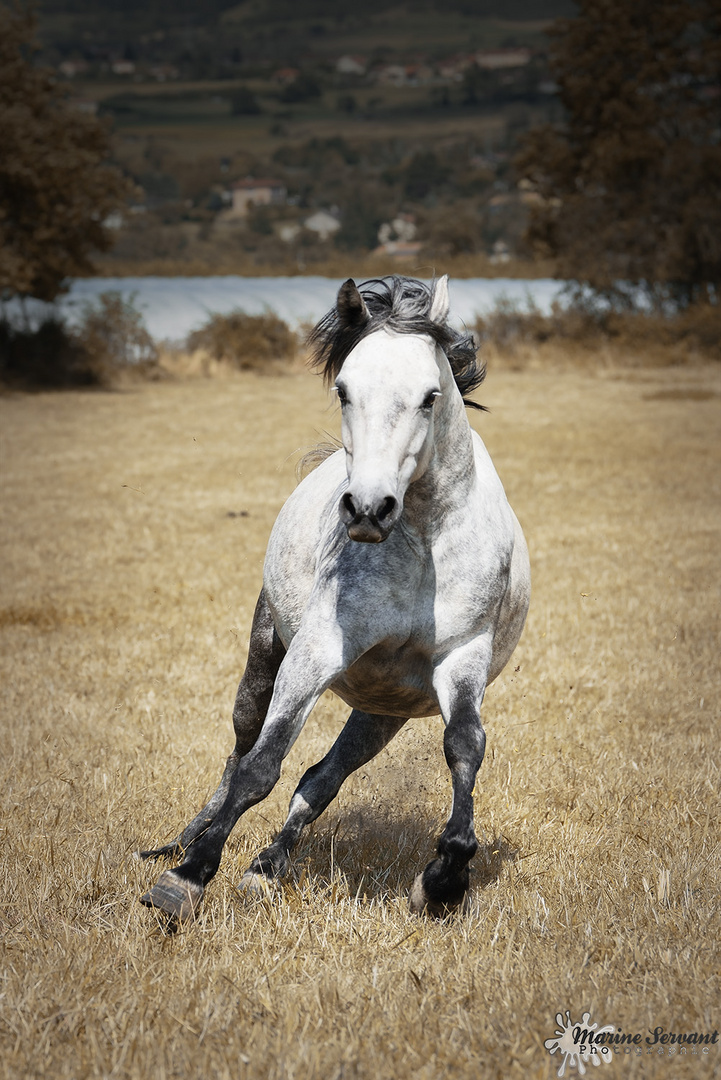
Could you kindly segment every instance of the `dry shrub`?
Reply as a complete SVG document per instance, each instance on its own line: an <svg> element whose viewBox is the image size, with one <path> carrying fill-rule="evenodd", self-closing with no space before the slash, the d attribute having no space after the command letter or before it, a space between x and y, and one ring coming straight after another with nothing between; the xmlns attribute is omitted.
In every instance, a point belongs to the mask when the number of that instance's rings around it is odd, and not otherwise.
<svg viewBox="0 0 721 1080"><path fill-rule="evenodd" d="M79 322L74 326L68 326L56 312L34 326L17 327L8 317L0 320L0 383L15 389L52 389L109 386L128 377L155 378L162 374L157 362L157 348L132 300L126 301L119 293L107 292L99 296L95 304L84 304Z"/></svg>
<svg viewBox="0 0 721 1080"><path fill-rule="evenodd" d="M143 324L142 315L134 308L133 299L124 300L120 293L110 291L100 294L96 304L84 304L81 322L73 332L74 338L90 358L98 376L98 382L107 383L126 369L132 370L141 375L150 375L157 367L157 348L153 339Z"/></svg>
<svg viewBox="0 0 721 1080"><path fill-rule="evenodd" d="M288 362L294 358L298 347L297 337L284 321L270 311L257 315L250 315L238 309L226 314L214 313L203 327L190 334L187 340L187 348L191 353L202 352L212 360L223 362L241 370L260 370L276 362Z"/></svg>
<svg viewBox="0 0 721 1080"><path fill-rule="evenodd" d="M567 307L555 301L549 314L542 313L529 297L524 307L502 298L487 316L478 318L475 327L477 339L500 359L510 360L514 367L523 367L545 357L572 359L582 366L599 359L623 366L662 366L698 360L721 360L721 306L700 303L671 317L654 312L622 311L603 308L584 298L577 298Z"/></svg>

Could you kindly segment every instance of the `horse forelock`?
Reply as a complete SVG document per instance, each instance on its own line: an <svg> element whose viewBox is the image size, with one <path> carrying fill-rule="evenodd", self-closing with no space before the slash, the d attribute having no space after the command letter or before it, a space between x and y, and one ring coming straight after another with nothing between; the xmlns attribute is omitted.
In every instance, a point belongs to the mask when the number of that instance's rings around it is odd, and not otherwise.
<svg viewBox="0 0 721 1080"><path fill-rule="evenodd" d="M392 276L387 278L366 280L358 289L370 316L364 321L350 324L344 321L335 306L323 317L310 333L308 340L311 350L310 366L321 371L327 384L334 382L350 352L366 337L382 328L399 333L426 335L439 345L447 357L456 383L466 406L481 410L485 408L465 397L481 385L486 375L485 364L477 357L477 347L471 334L460 333L447 324L435 322L430 317L434 287L412 278Z"/></svg>

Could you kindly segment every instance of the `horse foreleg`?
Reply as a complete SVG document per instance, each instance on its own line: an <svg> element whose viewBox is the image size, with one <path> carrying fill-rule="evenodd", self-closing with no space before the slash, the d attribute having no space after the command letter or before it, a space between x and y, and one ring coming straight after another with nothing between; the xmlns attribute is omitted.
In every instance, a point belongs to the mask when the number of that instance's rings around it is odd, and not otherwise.
<svg viewBox="0 0 721 1080"><path fill-rule="evenodd" d="M281 877L287 872L291 853L306 826L318 817L336 796L347 777L374 757L388 744L406 722L405 718L365 713L359 710L353 710L339 736L324 758L305 772L290 802L289 812L283 828L273 842L255 858L241 880L240 889L249 893L263 893L269 880Z"/></svg>
<svg viewBox="0 0 721 1080"><path fill-rule="evenodd" d="M161 910L175 920L184 921L196 913L207 885L219 868L224 845L239 817L251 807L266 798L279 779L282 761L292 746L319 696L342 669L342 641L338 641L336 649L321 634L319 646L299 632L279 669L270 706L259 736L250 750L240 758L230 776L227 793L213 819L189 848L182 863L176 869L163 871L157 883L141 900L144 904Z"/></svg>
<svg viewBox="0 0 721 1080"><path fill-rule="evenodd" d="M203 808L173 841L159 848L137 852L140 859L168 858L183 854L187 849L211 824L228 794L231 778L239 761L255 744L267 713L275 681L285 650L276 632L264 593L261 591L255 610L252 626L246 667L237 692L233 713L233 723L235 735L235 747L227 759L219 786Z"/></svg>
<svg viewBox="0 0 721 1080"><path fill-rule="evenodd" d="M437 855L415 879L410 896L410 910L442 917L463 904L469 885L469 863L478 849L473 820L473 791L477 774L483 759L486 740L480 717L490 652L474 643L461 650L462 658L452 654L435 673L434 683L446 726L444 734L444 754L452 777L453 799L451 814L437 845Z"/></svg>

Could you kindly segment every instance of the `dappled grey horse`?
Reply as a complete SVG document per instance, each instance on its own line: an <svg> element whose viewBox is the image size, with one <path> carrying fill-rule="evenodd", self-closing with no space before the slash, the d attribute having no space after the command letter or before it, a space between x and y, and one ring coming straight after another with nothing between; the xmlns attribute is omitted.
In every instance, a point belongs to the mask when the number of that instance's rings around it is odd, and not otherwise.
<svg viewBox="0 0 721 1080"><path fill-rule="evenodd" d="M334 386L342 409L342 446L304 479L281 510L268 543L263 586L254 614L247 666L237 693L233 717L236 741L216 793L175 841L142 857L183 856L179 866L165 871L141 901L180 921L193 915L220 864L223 846L241 814L268 795L278 780L283 762L320 695L329 687L353 709L330 752L304 774L291 800L287 820L273 842L254 859L239 886L254 894L288 871L290 854L305 826L317 818L336 795L345 779L384 748L409 718L441 714L445 724L444 751L453 782L453 805L434 858L414 881L410 898L412 910L440 915L461 904L469 886L468 864L478 848L473 825L473 788L486 745L479 713L486 688L508 662L525 623L531 582L525 540L484 445L467 421L465 398L485 377L471 337L450 329L447 277L430 286L397 276L357 287L350 279L340 289L336 305L313 330L314 362Z"/></svg>

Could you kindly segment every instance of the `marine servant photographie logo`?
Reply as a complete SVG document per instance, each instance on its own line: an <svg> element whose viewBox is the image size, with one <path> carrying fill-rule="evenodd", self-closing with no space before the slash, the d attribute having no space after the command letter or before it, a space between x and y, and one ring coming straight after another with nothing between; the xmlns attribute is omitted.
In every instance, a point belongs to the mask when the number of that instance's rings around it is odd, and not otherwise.
<svg viewBox="0 0 721 1080"><path fill-rule="evenodd" d="M652 1055L673 1059L695 1055L699 1061L710 1057L719 1047L719 1030L701 1032L675 1030L659 1025L644 1032L625 1031L623 1027L610 1024L600 1026L598 1022L591 1023L591 1013L584 1012L579 1022L573 1021L567 1009L565 1015L558 1011L555 1017L556 1026L555 1036L545 1040L544 1045L551 1055L560 1054L561 1058L557 1075L562 1078L568 1070L576 1069L580 1075L585 1075L588 1065L599 1066L603 1063L607 1065L616 1059Z"/></svg>

